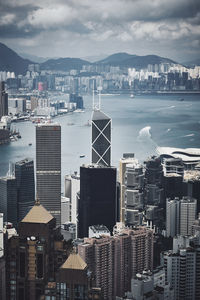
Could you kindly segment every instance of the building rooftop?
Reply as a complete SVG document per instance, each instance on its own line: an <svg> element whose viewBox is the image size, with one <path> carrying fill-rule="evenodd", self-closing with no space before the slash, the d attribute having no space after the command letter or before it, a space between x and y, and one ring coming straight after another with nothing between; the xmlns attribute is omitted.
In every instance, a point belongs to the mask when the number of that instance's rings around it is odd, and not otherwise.
<svg viewBox="0 0 200 300"><path fill-rule="evenodd" d="M33 160L28 158L26 158L22 160L15 163L15 165L19 165L20 166L24 164L29 162L33 162Z"/></svg>
<svg viewBox="0 0 200 300"><path fill-rule="evenodd" d="M187 181L196 181L200 180L200 171L198 170L191 170L189 171L185 171L184 174L184 180Z"/></svg>
<svg viewBox="0 0 200 300"><path fill-rule="evenodd" d="M182 179L182 175L177 173L168 173L164 175L166 176L164 177L181 177Z"/></svg>
<svg viewBox="0 0 200 300"><path fill-rule="evenodd" d="M93 121L98 120L110 120L110 118L100 110L94 110L92 114L92 119Z"/></svg>
<svg viewBox="0 0 200 300"><path fill-rule="evenodd" d="M68 269L81 270L85 270L87 266L87 265L84 261L79 255L80 254L72 253L71 253L65 262L61 267L63 269Z"/></svg>
<svg viewBox="0 0 200 300"><path fill-rule="evenodd" d="M93 225L89 227L94 233L99 232L103 232L110 233L110 232L106 226L104 225Z"/></svg>
<svg viewBox="0 0 200 300"><path fill-rule="evenodd" d="M41 223L46 224L53 219L53 217L37 200L35 204L28 213L21 222L26 223Z"/></svg>
<svg viewBox="0 0 200 300"><path fill-rule="evenodd" d="M47 121L44 123L39 123L35 126L38 127L61 127L61 126L58 122L54 122L50 123Z"/></svg>
<svg viewBox="0 0 200 300"><path fill-rule="evenodd" d="M163 147L158 147L157 146L156 151L158 154L159 155L176 158L180 158L182 159L184 163L194 163L198 164L200 161L200 148L187 148L185 149L181 148Z"/></svg>
<svg viewBox="0 0 200 300"><path fill-rule="evenodd" d="M112 166L107 166L99 164L93 164L95 163L91 164L84 164L80 167L82 167L90 169L116 169L116 167Z"/></svg>

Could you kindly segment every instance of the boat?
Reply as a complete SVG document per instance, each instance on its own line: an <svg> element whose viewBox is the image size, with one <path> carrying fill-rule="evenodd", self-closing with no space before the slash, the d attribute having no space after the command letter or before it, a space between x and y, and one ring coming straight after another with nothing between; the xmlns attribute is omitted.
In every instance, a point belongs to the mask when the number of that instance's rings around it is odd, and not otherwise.
<svg viewBox="0 0 200 300"><path fill-rule="evenodd" d="M134 98L135 97L134 94L130 94L130 98Z"/></svg>
<svg viewBox="0 0 200 300"><path fill-rule="evenodd" d="M27 144L30 146L32 146L32 143Z"/></svg>
<svg viewBox="0 0 200 300"><path fill-rule="evenodd" d="M89 120L88 119L87 123L84 124L84 126L91 126L91 124Z"/></svg>
<svg viewBox="0 0 200 300"><path fill-rule="evenodd" d="M80 155L80 158L84 158L86 156L84 155Z"/></svg>

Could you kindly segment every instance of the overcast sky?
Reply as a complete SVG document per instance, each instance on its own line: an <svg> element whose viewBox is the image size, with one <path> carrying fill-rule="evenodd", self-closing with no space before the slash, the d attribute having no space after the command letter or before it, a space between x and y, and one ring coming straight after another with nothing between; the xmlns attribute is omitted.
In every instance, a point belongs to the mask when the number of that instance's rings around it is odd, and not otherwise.
<svg viewBox="0 0 200 300"><path fill-rule="evenodd" d="M178 61L185 61L200 57L200 0L53 0L0 0L0 41L18 52L23 52L44 57L84 57L102 54L110 54L118 52L126 52L139 55L154 54L174 59Z"/></svg>

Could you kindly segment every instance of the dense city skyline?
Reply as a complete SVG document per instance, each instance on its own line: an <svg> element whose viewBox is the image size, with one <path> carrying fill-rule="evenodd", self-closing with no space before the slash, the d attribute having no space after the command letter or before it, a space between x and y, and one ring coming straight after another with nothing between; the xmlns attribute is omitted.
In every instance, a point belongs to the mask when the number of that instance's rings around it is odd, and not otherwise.
<svg viewBox="0 0 200 300"><path fill-rule="evenodd" d="M159 0L153 1L146 0L140 1L123 1L121 0L103 1L70 1L65 2L61 0L54 3L48 1L30 1L22 0L13 2L9 0L5 3L0 4L1 8L0 37L1 41L14 49L20 53L27 53L45 57L80 57L97 56L101 55L105 56L117 52L126 52L139 55L155 54L171 58L180 62L191 60L199 57L200 34L199 25L200 6L199 2L194 0L190 2L183 0L177 2L169 1L164 2Z"/></svg>

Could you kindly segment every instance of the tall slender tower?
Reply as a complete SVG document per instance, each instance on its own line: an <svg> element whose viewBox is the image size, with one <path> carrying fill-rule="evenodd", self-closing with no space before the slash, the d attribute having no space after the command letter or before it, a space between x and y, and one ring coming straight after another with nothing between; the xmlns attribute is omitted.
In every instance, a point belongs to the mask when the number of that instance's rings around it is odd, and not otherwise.
<svg viewBox="0 0 200 300"><path fill-rule="evenodd" d="M106 166L110 166L111 164L111 119L105 114L100 110L100 90L99 92L99 101L98 105L94 105L94 94L93 97L93 104L92 125L92 163Z"/></svg>
<svg viewBox="0 0 200 300"><path fill-rule="evenodd" d="M8 95L5 91L5 84L2 80L0 83L0 119L1 121L1 117L5 115L8 115Z"/></svg>
<svg viewBox="0 0 200 300"><path fill-rule="evenodd" d="M57 225L60 225L61 211L61 126L56 123L47 123L43 124L36 125L36 171L37 189L37 193L39 200L44 207L56 218Z"/></svg>

